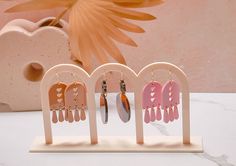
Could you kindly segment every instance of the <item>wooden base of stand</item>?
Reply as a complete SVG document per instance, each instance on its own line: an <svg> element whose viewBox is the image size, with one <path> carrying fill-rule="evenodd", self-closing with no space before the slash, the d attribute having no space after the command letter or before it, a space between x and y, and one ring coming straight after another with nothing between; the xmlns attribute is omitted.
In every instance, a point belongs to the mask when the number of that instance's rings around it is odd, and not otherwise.
<svg viewBox="0 0 236 166"><path fill-rule="evenodd" d="M78 152L83 153L83 152L87 153L104 152L136 152L134 153L141 152L156 152L187 153L187 152L192 153L198 153L203 152L202 139L201 137L191 137L191 145L186 145L182 144L182 137L164 136L157 137L145 137L145 143L141 145L137 144L135 137L99 137L99 143L94 145L90 144L89 137L54 137L53 141L55 141L50 145L46 145L44 137L37 137L33 143L32 148L31 146L30 152L37 153L67 153Z"/></svg>

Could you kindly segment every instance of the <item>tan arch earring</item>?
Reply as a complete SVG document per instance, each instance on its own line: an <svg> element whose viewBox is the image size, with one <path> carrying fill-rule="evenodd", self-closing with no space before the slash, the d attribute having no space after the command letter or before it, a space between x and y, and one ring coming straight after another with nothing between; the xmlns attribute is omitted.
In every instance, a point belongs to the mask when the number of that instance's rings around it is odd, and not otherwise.
<svg viewBox="0 0 236 166"><path fill-rule="evenodd" d="M86 107L86 91L85 87L82 83L78 82L74 82L66 88L65 93L65 102L66 114L67 120L71 123L75 121L78 122L81 120L83 121L86 120L86 115L85 111Z"/></svg>
<svg viewBox="0 0 236 166"><path fill-rule="evenodd" d="M53 123L62 122L64 121L64 118L63 111L65 107L65 103L64 96L65 90L67 86L66 84L59 81L59 77L57 74L58 81L59 82L55 84L50 87L49 92L49 101L50 109L52 112L52 121ZM58 113L60 115L57 115L57 111Z"/></svg>

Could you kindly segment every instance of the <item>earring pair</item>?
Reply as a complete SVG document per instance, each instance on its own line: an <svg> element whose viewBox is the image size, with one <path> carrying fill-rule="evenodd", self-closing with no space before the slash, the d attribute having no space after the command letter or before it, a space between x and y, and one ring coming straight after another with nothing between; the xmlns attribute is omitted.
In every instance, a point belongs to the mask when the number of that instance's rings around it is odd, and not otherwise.
<svg viewBox="0 0 236 166"><path fill-rule="evenodd" d="M179 117L178 108L178 104L180 103L179 99L180 91L178 83L173 80L169 80L163 87L159 82L153 81L149 83L144 87L143 92L143 97L142 104L143 108L145 111L144 115L144 119L145 123L151 123L149 122L159 121L163 119L165 123L172 122L178 119ZM163 115L162 117L161 109L163 109Z"/></svg>
<svg viewBox="0 0 236 166"><path fill-rule="evenodd" d="M52 85L50 89L49 90L49 101L50 109L52 113L52 122L54 123L67 121L70 123L75 122L79 122L81 119L82 121L86 120L86 112L85 114L86 106L86 90L84 85L78 82L74 82L74 83L68 85L62 82L55 83L57 84Z"/></svg>
<svg viewBox="0 0 236 166"><path fill-rule="evenodd" d="M125 123L129 121L130 119L131 114L129 101L126 95L126 85L123 79L122 81L121 79L120 84L120 92L121 93L117 94L116 101L117 110L120 118ZM103 123L106 124L108 123L108 110L107 93L107 82L108 81L104 80L102 82L102 92L100 96L100 111Z"/></svg>

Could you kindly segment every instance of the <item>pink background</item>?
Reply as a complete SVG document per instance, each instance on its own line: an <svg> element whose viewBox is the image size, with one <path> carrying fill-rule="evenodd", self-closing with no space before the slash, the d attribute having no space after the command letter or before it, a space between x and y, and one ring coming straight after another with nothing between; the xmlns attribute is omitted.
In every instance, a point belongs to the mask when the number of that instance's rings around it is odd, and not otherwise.
<svg viewBox="0 0 236 166"><path fill-rule="evenodd" d="M143 23L137 22L140 25L146 30L146 34L128 34L135 39L139 46L138 48L133 48L122 45L120 47L125 55L128 65L137 72L143 67L148 64L155 61L167 61L175 64L182 68L188 75L191 89L194 92L236 92L236 66L236 0L167 0L164 4L158 7L142 9L158 17L157 20ZM35 21L46 16L54 16L58 11L48 12L39 12L15 14L3 14L2 11L8 6L12 5L14 3L2 2L0 9L0 28L13 18L26 18Z"/></svg>

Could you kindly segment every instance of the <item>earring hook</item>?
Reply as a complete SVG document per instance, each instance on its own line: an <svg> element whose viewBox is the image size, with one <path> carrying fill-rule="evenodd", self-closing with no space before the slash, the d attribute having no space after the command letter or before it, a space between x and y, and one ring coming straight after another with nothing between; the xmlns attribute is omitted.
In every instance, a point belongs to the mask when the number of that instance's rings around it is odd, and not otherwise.
<svg viewBox="0 0 236 166"><path fill-rule="evenodd" d="M107 81L106 74L106 72L104 72L103 75L103 81Z"/></svg>
<svg viewBox="0 0 236 166"><path fill-rule="evenodd" d="M120 81L121 80L124 80L124 73L120 71L121 77Z"/></svg>
<svg viewBox="0 0 236 166"><path fill-rule="evenodd" d="M71 73L72 76L75 82L76 82L76 77L75 73Z"/></svg>
<svg viewBox="0 0 236 166"><path fill-rule="evenodd" d="M171 70L169 70L169 78L172 83L173 79L173 78Z"/></svg>
<svg viewBox="0 0 236 166"><path fill-rule="evenodd" d="M61 81L58 73L56 73L56 76L57 80L59 86L61 82Z"/></svg>
<svg viewBox="0 0 236 166"><path fill-rule="evenodd" d="M151 79L153 83L155 80L154 75L154 71L152 71L151 74Z"/></svg>

